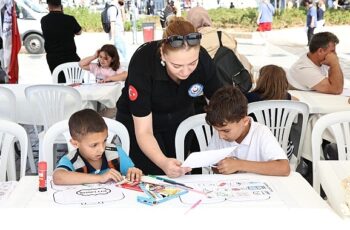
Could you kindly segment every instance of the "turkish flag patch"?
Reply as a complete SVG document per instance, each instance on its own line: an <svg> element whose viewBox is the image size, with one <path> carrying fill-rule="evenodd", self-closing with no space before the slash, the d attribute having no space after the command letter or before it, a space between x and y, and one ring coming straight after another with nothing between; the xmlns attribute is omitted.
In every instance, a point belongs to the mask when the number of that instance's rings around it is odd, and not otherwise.
<svg viewBox="0 0 350 230"><path fill-rule="evenodd" d="M132 101L135 101L137 99L138 95L138 93L135 87L131 85L130 84L128 91L129 95L129 99Z"/></svg>

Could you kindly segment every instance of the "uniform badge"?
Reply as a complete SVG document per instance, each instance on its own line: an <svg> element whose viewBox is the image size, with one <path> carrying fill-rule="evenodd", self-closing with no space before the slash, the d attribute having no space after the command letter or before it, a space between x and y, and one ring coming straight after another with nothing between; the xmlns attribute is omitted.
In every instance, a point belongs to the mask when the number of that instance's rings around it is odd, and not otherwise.
<svg viewBox="0 0 350 230"><path fill-rule="evenodd" d="M202 95L203 93L203 85L198 83L193 84L189 89L188 92L189 96L193 97L197 97Z"/></svg>
<svg viewBox="0 0 350 230"><path fill-rule="evenodd" d="M131 85L130 84L128 90L129 98L131 101L135 101L137 99L138 95L138 93L135 87Z"/></svg>

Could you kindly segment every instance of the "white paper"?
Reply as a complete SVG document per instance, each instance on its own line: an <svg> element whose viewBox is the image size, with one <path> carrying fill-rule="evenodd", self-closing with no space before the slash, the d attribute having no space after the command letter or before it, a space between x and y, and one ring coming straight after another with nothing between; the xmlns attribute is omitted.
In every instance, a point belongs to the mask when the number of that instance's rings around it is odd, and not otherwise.
<svg viewBox="0 0 350 230"><path fill-rule="evenodd" d="M187 204L191 204L198 199L202 200L201 204L205 204L220 203L226 201L240 202L247 201L256 201L267 200L272 197L274 192L271 186L267 182L263 181L254 180L246 179L235 179L237 180L224 181L210 182L212 181L191 182L185 183L191 187L208 195L204 196L200 196L196 193L190 192L181 196L180 199L182 203ZM276 197L275 201L279 201Z"/></svg>
<svg viewBox="0 0 350 230"><path fill-rule="evenodd" d="M81 186L78 188L71 189L60 191L55 192L53 195L54 200L56 203L70 205L74 204L87 205L94 205L103 204L109 202L120 200L124 198L124 194L114 185L110 186L106 186L92 187L85 186Z"/></svg>
<svg viewBox="0 0 350 230"><path fill-rule="evenodd" d="M67 205L100 205L106 203L120 200L124 199L124 195L122 191L116 185L116 183L111 181L106 183L100 184L101 183L93 184L71 185L55 185L52 180L52 177L48 177L48 181L50 181L49 192L53 192L53 199L55 203Z"/></svg>
<svg viewBox="0 0 350 230"><path fill-rule="evenodd" d="M350 96L350 89L348 88L344 88L342 94L340 95L346 96Z"/></svg>
<svg viewBox="0 0 350 230"><path fill-rule="evenodd" d="M236 148L236 146L232 147L226 148L223 149L213 150L204 151L200 152L195 152L191 153L183 163L180 167L188 167L193 168L206 167L211 166L217 163L221 160L227 157L232 156L233 156L233 152Z"/></svg>

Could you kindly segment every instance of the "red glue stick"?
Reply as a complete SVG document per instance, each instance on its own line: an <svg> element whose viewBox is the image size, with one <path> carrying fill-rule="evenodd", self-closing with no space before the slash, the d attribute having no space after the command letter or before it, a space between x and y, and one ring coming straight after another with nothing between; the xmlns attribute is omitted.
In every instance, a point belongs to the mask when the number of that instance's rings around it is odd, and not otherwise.
<svg viewBox="0 0 350 230"><path fill-rule="evenodd" d="M40 192L44 192L47 191L47 162L43 161L39 162L38 163L38 167L39 183L39 190Z"/></svg>

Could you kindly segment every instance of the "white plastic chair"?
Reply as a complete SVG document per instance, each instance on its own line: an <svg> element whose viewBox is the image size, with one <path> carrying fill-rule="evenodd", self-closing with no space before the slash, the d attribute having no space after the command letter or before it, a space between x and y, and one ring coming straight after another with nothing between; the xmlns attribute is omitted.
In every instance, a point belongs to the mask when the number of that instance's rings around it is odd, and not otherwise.
<svg viewBox="0 0 350 230"><path fill-rule="evenodd" d="M15 121L16 117L16 107L15 109L16 103L16 97L12 91L10 89L3 87L0 86L0 119Z"/></svg>
<svg viewBox="0 0 350 230"><path fill-rule="evenodd" d="M39 118L33 117L34 127L39 140L39 149L40 148L44 133L54 124L59 121L69 118L74 112L79 111L82 107L82 101L80 93L75 89L71 87L67 86L57 85L33 85L35 86L30 86L25 89L25 94L28 101L34 108L40 111L41 118L43 122L44 132L39 134L36 125ZM39 151L39 159L41 159L40 153Z"/></svg>
<svg viewBox="0 0 350 230"><path fill-rule="evenodd" d="M287 152L287 147L291 129L293 122L298 120L298 115L301 114L302 118L301 130L299 146L296 156L293 154L290 163L292 170L296 170L297 165L299 164L301 155L300 151L303 145L304 138L308 119L309 115L309 110L308 105L302 102L289 100L267 100L265 101L254 102L248 104L248 114L254 114L258 122L265 125L269 128L276 138L284 151Z"/></svg>
<svg viewBox="0 0 350 230"><path fill-rule="evenodd" d="M61 64L55 68L52 74L52 79L53 83L58 83L58 76L61 71L63 71L66 81L66 83L70 84L75 83L82 83L84 79L84 82L89 82L90 80L90 73L80 68L78 62L66 62L68 63Z"/></svg>
<svg viewBox="0 0 350 230"><path fill-rule="evenodd" d="M192 130L194 131L198 141L199 145L200 151L202 151L206 150L209 143L212 137L212 128L206 122L205 118L206 114L202 113L203 114L198 114L190 117L181 122L177 129L175 137L175 143L176 159L182 162L185 160L184 145L185 141L185 137L188 132ZM209 170L207 168L203 168L203 173L209 173Z"/></svg>
<svg viewBox="0 0 350 230"><path fill-rule="evenodd" d="M12 160L13 162L15 157L14 155L13 146L15 141L18 140L20 144L21 154L20 177L25 176L27 155L28 149L28 137L25 129L21 126L11 121L4 120L0 120L0 153L1 151L0 160L0 181L6 181L6 172L8 172L7 175L8 180L16 180L15 171L16 173L15 164L8 165ZM9 173L10 170L13 173Z"/></svg>
<svg viewBox="0 0 350 230"><path fill-rule="evenodd" d="M82 101L80 93L75 89L71 87L67 86L57 85L35 85L25 88L25 94L28 102L32 104L33 108L37 108L42 116L44 126L44 130L47 130L50 126L59 121L69 118L72 113L79 111L82 107ZM35 123L37 118L33 118Z"/></svg>
<svg viewBox="0 0 350 230"><path fill-rule="evenodd" d="M73 150L74 148L70 143L71 136L70 136L68 124L68 120L63 120L51 126L44 135L42 147L40 151L41 160L46 161L47 163L47 174L52 175L54 167L54 160L53 162L54 157L53 146L54 148L55 141L60 135L64 135L69 151ZM115 120L107 118L104 118L108 128L108 134L107 143L114 142L114 137L117 135L120 139L122 148L124 149L127 154L129 154L130 144L129 134L125 126L121 123Z"/></svg>
<svg viewBox="0 0 350 230"><path fill-rule="evenodd" d="M0 119L2 119L15 122L16 120L16 97L15 95L10 89L3 87L0 86ZM36 173L36 169L32 150L29 140L28 143L28 153L27 153L31 171L32 173ZM15 177L16 174L12 175L12 174L16 172L10 171L8 172L11 178ZM12 163L13 167L15 163L13 158L13 162L9 162L9 167ZM14 152L14 149L11 150Z"/></svg>
<svg viewBox="0 0 350 230"><path fill-rule="evenodd" d="M313 128L312 135L312 152L313 174L313 186L316 191L320 194L320 184L319 173L317 169L317 164L320 160L321 153L322 135L327 128L333 135L335 139L335 143L337 144L338 156L338 160L350 160L350 111L343 111L341 112L336 112L325 115L319 118L316 122Z"/></svg>

